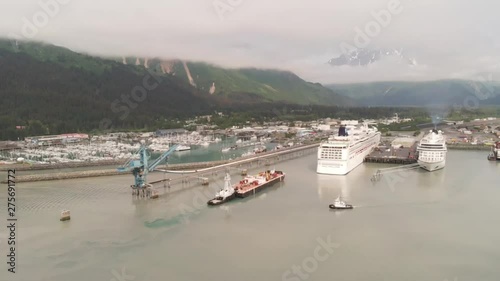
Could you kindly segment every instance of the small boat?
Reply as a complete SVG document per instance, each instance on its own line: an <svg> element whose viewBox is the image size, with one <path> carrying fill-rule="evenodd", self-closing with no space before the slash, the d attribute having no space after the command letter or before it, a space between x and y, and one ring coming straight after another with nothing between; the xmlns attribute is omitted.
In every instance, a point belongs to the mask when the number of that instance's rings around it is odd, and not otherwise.
<svg viewBox="0 0 500 281"><path fill-rule="evenodd" d="M488 156L488 160L491 161L499 161L500 159L500 141L497 141L492 147L492 149L489 155Z"/></svg>
<svg viewBox="0 0 500 281"><path fill-rule="evenodd" d="M497 160L495 154L494 153L490 153L487 158L489 161L496 161Z"/></svg>
<svg viewBox="0 0 500 281"><path fill-rule="evenodd" d="M229 173L227 173L225 177L225 187L215 194L215 197L207 202L208 205L219 205L231 200L236 197L235 196L235 189L231 186L231 182Z"/></svg>
<svg viewBox="0 0 500 281"><path fill-rule="evenodd" d="M353 206L349 204L346 204L339 196L334 202L334 203L329 205L329 208L332 209L353 209Z"/></svg>
<svg viewBox="0 0 500 281"><path fill-rule="evenodd" d="M176 149L175 151L184 151L191 150L191 147L189 146L183 145L179 145Z"/></svg>
<svg viewBox="0 0 500 281"><path fill-rule="evenodd" d="M227 147L225 148L224 148L220 151L224 153L225 153L230 151L231 149L231 147Z"/></svg>

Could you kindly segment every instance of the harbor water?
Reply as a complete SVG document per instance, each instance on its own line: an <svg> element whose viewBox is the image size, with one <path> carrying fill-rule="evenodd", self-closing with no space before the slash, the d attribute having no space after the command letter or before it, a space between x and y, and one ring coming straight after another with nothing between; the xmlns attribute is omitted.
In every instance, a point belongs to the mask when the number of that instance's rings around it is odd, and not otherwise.
<svg viewBox="0 0 500 281"><path fill-rule="evenodd" d="M223 185L222 174L208 186L193 184L165 188L157 200L145 200L132 197L129 187L133 180L131 175L17 184L16 274L7 272L6 256L7 248L5 226L0 233L0 252L4 258L1 267L0 280L46 281L129 280L339 280L351 281L395 280L436 280L497 280L500 275L500 226L498 218L500 211L500 163L487 161L484 151L449 151L445 169L430 173L420 169L385 175L377 183L370 180L374 172L388 165L372 163L362 164L346 176L316 175L316 158L314 154L278 163L274 167L286 173L286 180L248 198L238 199L218 207L206 207L206 201ZM352 210L334 211L327 207L339 195L356 207ZM6 189L2 188L0 199L2 221L6 223L7 198ZM62 209L71 209L71 221L58 221ZM161 179L163 174L151 174L149 180ZM238 170L233 172L232 182L239 180ZM262 166L248 170L253 173L266 168Z"/></svg>

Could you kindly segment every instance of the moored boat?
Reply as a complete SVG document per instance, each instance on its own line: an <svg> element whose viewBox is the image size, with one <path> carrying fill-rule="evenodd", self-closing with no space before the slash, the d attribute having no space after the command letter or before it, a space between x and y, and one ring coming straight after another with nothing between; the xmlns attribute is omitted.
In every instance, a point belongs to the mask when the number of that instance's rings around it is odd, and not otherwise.
<svg viewBox="0 0 500 281"><path fill-rule="evenodd" d="M231 185L231 181L229 173L227 173L224 179L225 183L224 188L215 194L215 197L207 202L208 205L219 205L229 201L235 198L235 189Z"/></svg>
<svg viewBox="0 0 500 281"><path fill-rule="evenodd" d="M329 137L327 141L322 142L318 150L317 163L317 174L341 175L345 175L363 163L364 158L380 144L381 134L376 127L369 127L367 123L359 126L350 126L340 125L338 135Z"/></svg>
<svg viewBox="0 0 500 281"><path fill-rule="evenodd" d="M437 129L433 129L420 141L417 147L418 155L418 163L420 167L430 172L444 168L446 163L446 159L447 149L445 136L443 135L442 131L438 131Z"/></svg>
<svg viewBox="0 0 500 281"><path fill-rule="evenodd" d="M281 171L269 170L268 171L262 172L255 176L247 176L237 184L234 187L235 191L237 197L243 198L256 193L267 187L273 185L274 183L283 181L285 177L285 173Z"/></svg>
<svg viewBox="0 0 500 281"><path fill-rule="evenodd" d="M191 150L191 147L186 145L179 145L175 151L184 151Z"/></svg>
<svg viewBox="0 0 500 281"><path fill-rule="evenodd" d="M488 156L488 160L493 161L500 161L500 141L497 141L494 145L493 143L492 149L489 155Z"/></svg>

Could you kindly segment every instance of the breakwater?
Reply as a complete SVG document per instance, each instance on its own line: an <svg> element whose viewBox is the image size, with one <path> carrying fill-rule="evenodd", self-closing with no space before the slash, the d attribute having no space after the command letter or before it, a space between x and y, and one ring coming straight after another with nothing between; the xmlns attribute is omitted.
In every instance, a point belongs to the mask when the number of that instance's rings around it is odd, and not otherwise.
<svg viewBox="0 0 500 281"><path fill-rule="evenodd" d="M451 150L483 150L485 151L493 149L491 145L474 145L468 144L470 145L462 144L447 144L447 148Z"/></svg>
<svg viewBox="0 0 500 281"><path fill-rule="evenodd" d="M253 156L243 157L233 160L227 160L204 162L178 164L164 165L157 168L159 170L169 170L169 171L181 173L186 170L201 170L198 172L210 172L225 169L232 166L236 166L240 168L247 164L251 165L254 161L260 164L266 165L288 159L291 157L299 157L306 153L310 153L316 150L318 144L304 145L285 149L258 154ZM116 169L103 169L99 170L93 170L72 172L28 175L19 175L15 178L17 183L22 182L45 181L68 179L95 177L105 176L122 175L127 173L120 172ZM2 179L2 183L6 183L6 178ZM288 154L290 157L286 157ZM62 167L67 168L67 166Z"/></svg>
<svg viewBox="0 0 500 281"><path fill-rule="evenodd" d="M53 163L49 164L20 164L0 165L0 171L6 171L10 169L14 169L17 171L45 170L61 169L68 168L93 167L105 166L114 165L119 165L125 162L125 159L114 159L110 160L79 162Z"/></svg>

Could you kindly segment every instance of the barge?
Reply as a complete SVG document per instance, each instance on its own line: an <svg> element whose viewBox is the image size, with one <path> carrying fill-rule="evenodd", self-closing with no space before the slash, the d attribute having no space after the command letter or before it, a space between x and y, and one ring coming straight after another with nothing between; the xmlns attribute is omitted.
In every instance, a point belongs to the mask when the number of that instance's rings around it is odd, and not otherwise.
<svg viewBox="0 0 500 281"><path fill-rule="evenodd" d="M234 186L236 197L243 198L256 193L278 182L283 181L285 177L285 173L281 171L267 170L268 171L262 172L255 176L247 176L242 180Z"/></svg>

